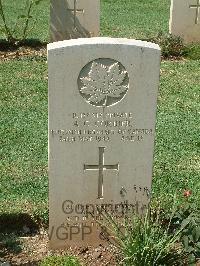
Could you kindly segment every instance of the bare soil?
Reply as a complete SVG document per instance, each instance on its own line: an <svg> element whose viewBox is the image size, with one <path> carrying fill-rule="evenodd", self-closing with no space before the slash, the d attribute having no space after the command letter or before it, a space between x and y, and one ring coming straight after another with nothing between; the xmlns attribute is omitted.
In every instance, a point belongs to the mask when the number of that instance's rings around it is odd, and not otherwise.
<svg viewBox="0 0 200 266"><path fill-rule="evenodd" d="M10 250L0 242L0 248L3 253L0 257L0 264L7 262L8 265L16 266L17 265L28 266L32 266L39 265L39 262L48 256L53 255L73 255L79 258L80 262L84 265L95 266L102 266L109 265L111 266L118 265L116 257L118 256L116 248L112 246L105 247L100 245L96 248L92 247L76 248L69 247L67 250L63 250L53 251L49 249L48 244L48 236L46 231L41 232L33 236L27 236L19 237L18 239L20 243L21 250L17 252L16 250Z"/></svg>
<svg viewBox="0 0 200 266"><path fill-rule="evenodd" d="M46 44L36 44L32 46L28 45L17 46L17 45L14 46L6 44L0 42L0 61L3 61L17 59L23 57L30 56L28 57L42 56L46 56L47 52Z"/></svg>

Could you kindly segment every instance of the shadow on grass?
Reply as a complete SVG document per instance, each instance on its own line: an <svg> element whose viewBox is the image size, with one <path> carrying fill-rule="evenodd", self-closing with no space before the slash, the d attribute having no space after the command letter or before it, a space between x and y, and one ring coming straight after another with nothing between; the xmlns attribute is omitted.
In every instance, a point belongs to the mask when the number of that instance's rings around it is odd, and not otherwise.
<svg viewBox="0 0 200 266"><path fill-rule="evenodd" d="M21 252L22 248L21 246L20 237L31 236L35 235L39 230L39 224L36 223L31 217L31 216L25 213L21 213L17 214L1 214L0 217L0 257L3 257L11 253L17 254L17 253Z"/></svg>
<svg viewBox="0 0 200 266"><path fill-rule="evenodd" d="M39 229L39 224L38 224L33 220L31 216L26 213L21 213L17 214L1 214L0 217L0 233L20 233L18 234L25 233L36 233Z"/></svg>
<svg viewBox="0 0 200 266"><path fill-rule="evenodd" d="M10 43L4 39L0 39L0 51L13 51L17 50L21 47L28 47L33 48L37 50L38 49L42 49L40 48L46 47L47 43L43 42L42 42L38 39L27 39L23 41L17 42L17 41L14 43Z"/></svg>

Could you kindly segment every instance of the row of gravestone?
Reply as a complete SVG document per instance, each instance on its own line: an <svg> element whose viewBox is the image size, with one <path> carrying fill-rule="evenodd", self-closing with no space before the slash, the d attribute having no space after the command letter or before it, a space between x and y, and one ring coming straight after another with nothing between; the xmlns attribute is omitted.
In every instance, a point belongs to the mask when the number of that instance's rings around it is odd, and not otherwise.
<svg viewBox="0 0 200 266"><path fill-rule="evenodd" d="M51 41L60 41L68 39L99 36L100 26L100 0L51 0L50 17L50 35ZM200 42L200 0L171 0L171 6L170 25L169 29L171 34L181 37L186 43L196 42Z"/></svg>
<svg viewBox="0 0 200 266"><path fill-rule="evenodd" d="M158 85L159 87L160 57L160 49L158 45L146 42L127 39L103 38L95 37L93 38L81 38L52 43L48 45L49 91L49 225L50 247L55 248L61 248L74 245L78 246L97 245L107 240L112 241L112 237L102 224L105 224L105 215L120 221L135 214L141 214L145 212L150 201L156 116ZM74 6L69 6L65 0L66 7L62 5L61 1L53 1L56 25L54 29L54 36L61 36L60 26L67 9L71 28L68 32L91 32L94 24L92 20L97 20L98 6L96 0L81 0L91 4L86 6L78 6L78 2L73 2ZM83 20L76 19L79 13L83 15ZM90 19L86 18L89 13L89 9L91 13ZM90 22L91 29L85 25ZM94 29L92 35L99 31ZM63 31L67 32L63 26ZM72 33L70 37L75 37Z"/></svg>

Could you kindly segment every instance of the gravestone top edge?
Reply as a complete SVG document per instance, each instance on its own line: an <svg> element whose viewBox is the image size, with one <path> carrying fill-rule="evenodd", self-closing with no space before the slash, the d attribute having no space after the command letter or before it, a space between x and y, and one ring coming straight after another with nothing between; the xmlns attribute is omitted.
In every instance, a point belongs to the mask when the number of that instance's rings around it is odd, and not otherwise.
<svg viewBox="0 0 200 266"><path fill-rule="evenodd" d="M113 45L117 44L122 45L129 45L133 46L140 47L148 48L160 51L161 49L158 44L153 43L139 40L123 38L119 38L101 37L94 37L92 38L84 38L74 39L56 42L50 43L47 45L47 49L48 51L56 49L68 47L73 46L77 46L95 44L109 44Z"/></svg>

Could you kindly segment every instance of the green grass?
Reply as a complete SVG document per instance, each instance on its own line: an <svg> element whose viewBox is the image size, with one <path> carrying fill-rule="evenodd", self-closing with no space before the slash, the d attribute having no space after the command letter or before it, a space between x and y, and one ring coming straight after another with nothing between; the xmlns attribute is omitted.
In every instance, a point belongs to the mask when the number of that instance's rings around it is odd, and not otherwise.
<svg viewBox="0 0 200 266"><path fill-rule="evenodd" d="M47 159L47 68L46 57L25 57L19 60L0 61L1 120L0 124L1 154L0 213L26 213L47 221L48 217L48 208L47 204L48 194ZM181 200L183 189L192 189L191 200L200 207L199 183L200 159L199 152L200 142L198 138L200 121L198 112L199 106L200 60L184 60L182 61L166 61L162 62L160 92L158 101L157 130L153 187L153 194L157 197L165 198L169 200L176 191ZM101 0L101 31L104 36L143 38L149 38L156 35L160 31L167 33L168 29L169 8L170 0ZM48 42L49 0L44 0L40 6L34 11L37 16L37 23L28 37ZM21 12L24 0L17 1L3 0L7 18L11 23L16 20L17 14ZM198 58L199 47L194 46L191 51L190 58Z"/></svg>
<svg viewBox="0 0 200 266"><path fill-rule="evenodd" d="M126 219L117 223L114 217L113 219L109 214L105 215L110 222L109 228L111 233L116 241L124 262L123 265L130 266L162 266L160 265L169 266L176 266L187 265L184 263L186 256L186 254L182 246L177 247L177 243L180 239L184 227L174 230L173 234L170 234L171 219L165 224L165 227L162 226L163 218L161 212L159 212L159 209L153 209L150 207L144 218L140 216L135 215L132 220ZM174 207L172 203L170 219L173 217L176 206L176 201ZM123 231L121 229L123 223Z"/></svg>
<svg viewBox="0 0 200 266"><path fill-rule="evenodd" d="M168 33L168 25L170 5L170 0L147 0L149 1L141 0L101 0L101 31L103 36L122 37L141 39L149 38L156 35L160 31ZM44 42L48 42L49 26L49 0L43 0L34 10L34 19L31 19L31 28L33 27L27 38L34 39L38 39ZM26 0L15 1L9 0L2 0L5 11L6 18L9 25L14 25L19 14L24 14L24 8ZM0 39L4 38L3 34L0 30ZM20 26L16 32L20 32Z"/></svg>
<svg viewBox="0 0 200 266"><path fill-rule="evenodd" d="M170 6L170 1L168 0L110 0L102 0L101 3L101 10L102 14L101 19L101 31L103 36L121 37L125 37L137 39L145 39L157 35L158 32L168 32L168 25Z"/></svg>
<svg viewBox="0 0 200 266"><path fill-rule="evenodd" d="M182 194L184 189L191 189L193 201L200 207L200 195L199 191L200 187L200 157L199 153L200 141L199 137L200 123L199 109L200 95L199 91L200 87L200 61L194 61L167 61L162 63L160 86L160 91L158 101L157 126L157 132L155 154L155 160L153 190L156 196L163 195L167 196L169 199L176 191L183 198Z"/></svg>
<svg viewBox="0 0 200 266"><path fill-rule="evenodd" d="M50 256L46 258L41 262L40 262L39 266L81 266L81 265L77 258L70 256Z"/></svg>
<svg viewBox="0 0 200 266"><path fill-rule="evenodd" d="M48 194L47 169L47 69L46 58L26 58L28 59L7 61L0 63L0 72L2 73L0 81L1 101L2 108L1 117L1 131L0 136L1 142L1 154L0 213L6 212L10 213L17 212L27 212L32 215L47 219L48 208L47 203ZM158 100L157 129L153 190L155 196L169 198L177 191L181 196L184 189L191 189L193 192L192 196L195 203L200 206L200 196L198 192L200 188L199 174L200 166L200 157L198 152L200 145L200 141L198 138L200 121L198 111L200 99L199 91L200 75L200 61L187 60L189 61L166 61L162 63L160 91Z"/></svg>
<svg viewBox="0 0 200 266"><path fill-rule="evenodd" d="M30 29L31 29L27 37L28 38L33 39L37 39L43 42L47 42L49 37L49 0L43 0L39 5L34 8L33 13L33 17L30 21ZM14 26L17 20L18 22L18 26L16 29L17 36L20 36L19 35L22 30L22 24L23 26L22 19L18 20L18 16L21 15L25 15L27 11L26 6L26 0L20 0L16 1L8 0L2 0L5 16L8 23L9 27L13 28L13 24ZM6 37L5 36L1 30L0 31L0 39L4 39ZM0 19L0 25L2 24L1 17Z"/></svg>
<svg viewBox="0 0 200 266"><path fill-rule="evenodd" d="M19 239L19 234L25 224L30 228L38 230L38 220L48 224L48 164L47 157L48 151L47 126L48 122L47 75L47 57L28 57L5 61L0 61L0 103L1 109L0 126L0 242L4 244L4 248L0 253L0 258L5 252L16 253L22 248ZM192 45L186 48L188 60L172 61L162 61L161 68L160 91L159 90L153 181L153 196L168 213L175 193L177 202L182 204L183 210L187 202L193 203L193 209L200 209L200 141L199 137L200 127L200 46ZM141 39L155 39L160 31L164 37L168 32L168 24L170 0L101 0L101 36L123 37ZM49 0L44 0L34 11L34 15L38 20L31 20L31 25L35 25L27 38L32 39L37 39L43 42L48 42L49 28ZM5 13L10 25L15 23L17 16L23 13L23 7L25 0L16 1L8 0L2 0L5 7ZM79 265L78 261L70 257L59 257L53 256L45 259L41 262L41 266L50 265ZM184 190L191 190L192 194L187 200L183 195ZM5 37L0 30L0 40ZM175 44L171 39L170 49Z"/></svg>
<svg viewBox="0 0 200 266"><path fill-rule="evenodd" d="M0 199L1 203L0 210L10 212L16 211L23 212L27 211L31 213L38 211L43 212L47 205L47 119L47 69L46 58L34 59L14 60L0 63L0 84L2 113L0 125L1 129L1 160L0 164L1 168Z"/></svg>

